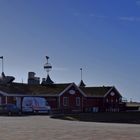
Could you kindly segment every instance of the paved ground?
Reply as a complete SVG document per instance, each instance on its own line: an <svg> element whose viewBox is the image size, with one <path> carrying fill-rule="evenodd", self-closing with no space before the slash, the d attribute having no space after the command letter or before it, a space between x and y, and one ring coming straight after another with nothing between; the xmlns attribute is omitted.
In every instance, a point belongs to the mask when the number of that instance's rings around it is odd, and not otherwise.
<svg viewBox="0 0 140 140"><path fill-rule="evenodd" d="M125 124L97 123L91 122L93 123L87 122L82 122L70 121L58 120L49 118L49 116L30 116L26 117L0 117L0 140L140 140L140 125L129 124Z"/></svg>

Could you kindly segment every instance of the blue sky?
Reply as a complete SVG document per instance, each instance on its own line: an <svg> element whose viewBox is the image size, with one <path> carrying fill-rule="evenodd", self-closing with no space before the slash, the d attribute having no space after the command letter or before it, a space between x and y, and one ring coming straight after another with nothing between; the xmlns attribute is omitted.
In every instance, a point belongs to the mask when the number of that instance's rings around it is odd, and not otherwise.
<svg viewBox="0 0 140 140"><path fill-rule="evenodd" d="M11 75L16 76L16 82L27 81L27 75L28 71L32 71L36 72L36 76L42 77L46 77L46 73L43 68L43 66L46 61L45 57L46 55L50 56L50 62L54 68L53 69L50 74L53 81L57 83L72 82L79 83L80 79L80 68L83 67L83 79L87 86L103 86L114 85L119 90L121 94L129 100L140 101L140 25L140 0L0 0L0 55L4 57L4 70L6 75Z"/></svg>

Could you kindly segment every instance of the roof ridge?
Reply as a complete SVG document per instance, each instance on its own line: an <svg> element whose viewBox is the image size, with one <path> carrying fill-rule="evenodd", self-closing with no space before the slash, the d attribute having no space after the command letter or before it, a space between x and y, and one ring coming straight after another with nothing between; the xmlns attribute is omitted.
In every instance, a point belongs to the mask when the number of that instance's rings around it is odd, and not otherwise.
<svg viewBox="0 0 140 140"><path fill-rule="evenodd" d="M97 88L110 87L111 88L115 86L90 86L88 87L89 86L83 88Z"/></svg>

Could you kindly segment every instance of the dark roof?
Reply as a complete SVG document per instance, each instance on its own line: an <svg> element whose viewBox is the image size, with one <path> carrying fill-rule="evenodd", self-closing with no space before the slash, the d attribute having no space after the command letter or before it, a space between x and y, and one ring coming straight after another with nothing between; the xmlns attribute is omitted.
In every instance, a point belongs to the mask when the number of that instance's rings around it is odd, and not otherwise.
<svg viewBox="0 0 140 140"><path fill-rule="evenodd" d="M2 91L9 94L9 95L14 94L14 95L18 95L21 96L19 95L32 96L30 95L39 96L57 96L64 91L67 87L71 85L73 83L63 83L59 84L43 85L33 85L18 83L13 83L9 84L0 84L0 91ZM113 88L112 86L103 86L101 87L79 87L85 94L88 97L104 97L105 95L109 90Z"/></svg>
<svg viewBox="0 0 140 140"><path fill-rule="evenodd" d="M70 85L72 84L70 83L60 84L44 85L31 85L19 83L13 83L11 84L1 84L0 86L0 90L7 93L12 94L23 95L21 94L28 95L41 95L46 96L44 95L49 96L57 96Z"/></svg>
<svg viewBox="0 0 140 140"><path fill-rule="evenodd" d="M80 88L87 96L88 98L88 96L91 97L104 97L105 95L112 87L107 86L109 87L102 86L104 87L80 87Z"/></svg>

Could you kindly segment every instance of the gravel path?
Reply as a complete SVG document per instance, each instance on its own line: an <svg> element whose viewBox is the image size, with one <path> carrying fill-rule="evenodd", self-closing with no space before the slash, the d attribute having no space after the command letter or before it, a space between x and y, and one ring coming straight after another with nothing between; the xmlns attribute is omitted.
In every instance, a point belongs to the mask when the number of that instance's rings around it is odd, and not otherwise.
<svg viewBox="0 0 140 140"><path fill-rule="evenodd" d="M84 122L69 121L59 120L49 118L49 116L27 116L25 117L0 117L0 140L140 140L140 125L130 124L120 124L104 123Z"/></svg>

